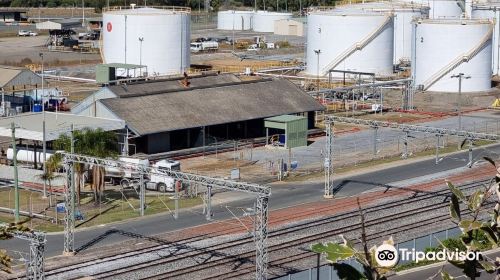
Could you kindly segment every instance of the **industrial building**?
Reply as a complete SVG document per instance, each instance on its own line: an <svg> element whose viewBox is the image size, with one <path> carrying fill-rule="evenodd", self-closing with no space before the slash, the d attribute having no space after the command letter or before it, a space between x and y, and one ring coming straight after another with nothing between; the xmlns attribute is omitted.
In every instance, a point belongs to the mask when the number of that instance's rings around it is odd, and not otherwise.
<svg viewBox="0 0 500 280"><path fill-rule="evenodd" d="M24 8L14 8L0 7L0 22L6 22L4 23L12 22L16 22L27 21L27 17L26 12L27 14L28 9Z"/></svg>
<svg viewBox="0 0 500 280"><path fill-rule="evenodd" d="M151 154L195 147L218 140L241 139L265 136L264 119L286 114L307 116L308 128L313 128L315 112L325 109L315 99L289 81L283 80L263 79L243 81L231 73L222 75L201 75L189 78L176 78L118 85L105 87L87 98L72 109L73 113L86 116L93 116L123 120L133 136L129 142L133 147L128 150Z"/></svg>
<svg viewBox="0 0 500 280"><path fill-rule="evenodd" d="M19 112L26 112L31 110L35 100L37 99L37 95L41 97L41 91L42 77L26 68L6 66L0 66L0 89L2 96L1 100L7 102L0 107L0 115L11 115ZM11 109L15 111L10 112Z"/></svg>
<svg viewBox="0 0 500 280"><path fill-rule="evenodd" d="M281 20L278 20L274 22L274 34L278 35L293 36L304 36L304 23L295 20L289 19L285 19Z"/></svg>

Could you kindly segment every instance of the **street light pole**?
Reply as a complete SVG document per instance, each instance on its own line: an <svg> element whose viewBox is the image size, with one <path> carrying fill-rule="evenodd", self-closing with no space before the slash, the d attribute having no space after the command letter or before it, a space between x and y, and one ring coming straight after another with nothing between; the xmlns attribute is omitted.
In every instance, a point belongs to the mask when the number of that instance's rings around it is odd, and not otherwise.
<svg viewBox="0 0 500 280"><path fill-rule="evenodd" d="M140 63L139 63L141 67L140 70L140 75L142 78L142 44L144 40L144 38L143 37L139 37L138 39L140 43Z"/></svg>
<svg viewBox="0 0 500 280"><path fill-rule="evenodd" d="M319 49L315 50L314 51L317 56L317 91L321 90L320 89L320 69L319 65L320 59L319 59L321 52L321 50Z"/></svg>
<svg viewBox="0 0 500 280"><path fill-rule="evenodd" d="M20 219L19 218L19 195L18 180L17 159L16 139L15 136L15 126L14 122L11 123L12 139L13 156L14 172L14 187L15 199L14 197L15 203L15 223L19 223Z"/></svg>
<svg viewBox="0 0 500 280"><path fill-rule="evenodd" d="M462 128L462 111L461 107L462 99L461 101L462 87L462 79L469 79L472 77L470 76L465 76L465 74L464 73L460 73L456 75L452 75L451 78L458 78L459 83L458 86L458 100L457 104L458 122L458 130L461 130Z"/></svg>
<svg viewBox="0 0 500 280"><path fill-rule="evenodd" d="M44 94L44 57L43 53L38 53L41 58L42 70L41 69L42 83L42 90L41 97L42 113L43 117L42 126L42 132L43 152L43 171L45 174L46 170L46 126L45 109L44 98L43 100ZM46 185L46 180L43 180L43 191L42 198L47 198Z"/></svg>
<svg viewBox="0 0 500 280"><path fill-rule="evenodd" d="M235 26L234 28L235 22L235 12L233 9L232 14L233 14L232 27L232 51L234 54L235 42Z"/></svg>

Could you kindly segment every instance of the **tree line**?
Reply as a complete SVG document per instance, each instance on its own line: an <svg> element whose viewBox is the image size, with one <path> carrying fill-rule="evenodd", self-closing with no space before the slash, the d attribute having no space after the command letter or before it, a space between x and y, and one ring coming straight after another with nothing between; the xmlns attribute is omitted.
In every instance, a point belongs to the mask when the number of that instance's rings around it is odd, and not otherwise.
<svg viewBox="0 0 500 280"><path fill-rule="evenodd" d="M205 6L205 0L131 0L78 0L0 0L0 6L9 7L80 7L83 5L88 8L93 8L98 12L108 5L113 6L127 6L134 3L140 6L147 4L149 6L184 6L196 9L200 8L204 10ZM272 11L283 11L285 10L298 12L302 8L306 8L312 6L331 6L335 4L335 0L254 0L210 0L210 11L215 11L228 9L247 8L254 8L256 2L258 9L264 9Z"/></svg>

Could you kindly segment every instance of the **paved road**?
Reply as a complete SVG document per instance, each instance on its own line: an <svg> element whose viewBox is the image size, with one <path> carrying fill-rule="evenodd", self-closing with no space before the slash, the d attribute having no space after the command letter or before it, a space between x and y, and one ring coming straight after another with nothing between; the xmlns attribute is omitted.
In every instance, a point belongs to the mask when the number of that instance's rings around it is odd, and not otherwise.
<svg viewBox="0 0 500 280"><path fill-rule="evenodd" d="M434 275L439 272L439 270L444 266L440 265L439 266L435 266L422 269L409 273L404 273L397 275L389 277L389 280L419 280L428 279ZM456 279L470 279L463 274L462 270L454 266L449 264L445 264L443 270L447 272ZM495 279L495 275L482 272L479 277L475 278L478 280L490 280ZM500 251L490 253L486 255L492 259L500 256ZM436 279L442 279L439 275Z"/></svg>
<svg viewBox="0 0 500 280"><path fill-rule="evenodd" d="M124 241L132 238L125 234L113 233L109 231L115 229L123 232L135 234L135 238L147 236L207 223L200 210L182 210L178 220L174 220L169 214L164 214L131 221L89 229L85 229L76 233L75 238L75 247L78 251ZM464 167L466 163L467 153L462 153L451 157L445 158L439 165L435 165L434 159L416 162L378 171L355 176L334 182L337 192L337 196L347 196L360 193L382 185L388 185L392 183ZM302 203L322 200L324 184L293 183L273 187L270 203L271 210ZM224 206L239 207L252 207L254 199L249 195L247 198L214 207L214 219L220 220L232 217ZM63 234L54 234L47 237L46 256L48 257L61 254L63 248ZM28 244L24 241L14 239L7 241L1 241L1 247L12 251L27 251ZM497 155L500 151L500 144L487 150L476 150L473 158L479 158L484 154ZM214 201L219 197L216 193Z"/></svg>

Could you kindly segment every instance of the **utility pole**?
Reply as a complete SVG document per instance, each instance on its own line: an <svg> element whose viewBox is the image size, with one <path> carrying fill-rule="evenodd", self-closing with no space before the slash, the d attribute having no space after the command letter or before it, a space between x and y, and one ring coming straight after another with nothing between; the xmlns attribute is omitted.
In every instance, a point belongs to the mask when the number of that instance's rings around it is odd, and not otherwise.
<svg viewBox="0 0 500 280"><path fill-rule="evenodd" d="M140 75L142 78L142 44L144 40L144 37L139 37L138 39L140 43L140 56L139 65L141 66L140 71Z"/></svg>
<svg viewBox="0 0 500 280"><path fill-rule="evenodd" d="M42 89L41 97L42 113L43 117L42 126L42 138L43 148L43 172L46 173L46 122L45 113L44 92L44 57L43 53L39 53L39 55L41 59L41 67L42 85L41 83ZM43 191L42 198L47 198L46 184L46 180L43 180Z"/></svg>
<svg viewBox="0 0 500 280"><path fill-rule="evenodd" d="M325 121L326 130L325 149L325 157L324 161L325 175L325 183L324 198L333 198L333 182L332 178L333 168L333 156L332 158L333 150L333 140L334 134L332 126L332 122L328 121Z"/></svg>
<svg viewBox="0 0 500 280"><path fill-rule="evenodd" d="M70 196L71 206L70 204L71 210L71 212L73 216L72 218L73 224L75 220L75 168L73 163L71 166L71 181ZM75 149L74 128L74 124L71 124L70 129L71 130L70 135L70 140L71 144L70 149L71 154L75 154Z"/></svg>
<svg viewBox="0 0 500 280"><path fill-rule="evenodd" d="M461 101L462 87L462 79L469 79L472 77L470 76L465 76L465 74L464 73L460 73L456 75L452 75L451 78L458 78L458 100L457 104L458 122L458 130L461 130L462 128L462 114L461 107L462 99Z"/></svg>
<svg viewBox="0 0 500 280"><path fill-rule="evenodd" d="M211 201L212 191L212 187L211 185L207 185L206 202L206 220L209 221L212 219Z"/></svg>
<svg viewBox="0 0 500 280"><path fill-rule="evenodd" d="M15 223L19 223L20 222L19 213L19 191L18 180L17 159L17 152L16 145L15 130L15 126L14 122L11 123L12 139L13 154L14 174L14 178L15 206Z"/></svg>
<svg viewBox="0 0 500 280"><path fill-rule="evenodd" d="M234 54L235 48L235 11L233 10L232 12L233 16L232 23L232 51ZM243 26L242 27L243 29Z"/></svg>
<svg viewBox="0 0 500 280"><path fill-rule="evenodd" d="M84 0L82 0L82 27L85 27L85 7Z"/></svg>
<svg viewBox="0 0 500 280"><path fill-rule="evenodd" d="M378 136L378 126L374 126L373 129L374 133L373 140L373 154L376 155L377 155L378 151L377 143L378 139L377 140Z"/></svg>
<svg viewBox="0 0 500 280"><path fill-rule="evenodd" d="M321 50L319 49L315 50L314 51L317 56L317 89L318 93L320 89L320 69L319 64L320 60L319 57L321 53Z"/></svg>

